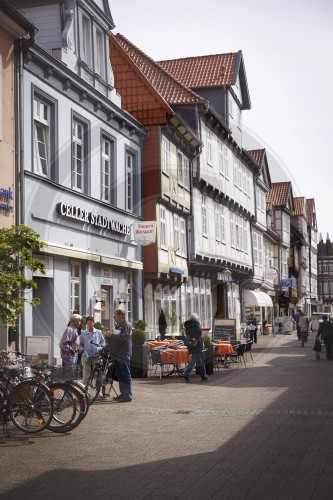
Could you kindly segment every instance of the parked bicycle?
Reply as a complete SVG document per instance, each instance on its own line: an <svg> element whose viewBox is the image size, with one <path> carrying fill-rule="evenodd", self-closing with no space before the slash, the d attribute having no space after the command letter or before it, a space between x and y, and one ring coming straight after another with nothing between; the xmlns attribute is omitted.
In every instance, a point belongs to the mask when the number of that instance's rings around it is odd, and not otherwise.
<svg viewBox="0 0 333 500"><path fill-rule="evenodd" d="M112 390L117 397L118 395L112 383L117 379L115 370L115 366L112 358L113 354L108 346L103 346L92 341L91 344L101 348L99 359L95 366L92 370L88 381L87 388L89 394L90 404L92 404L100 394L104 398L110 396Z"/></svg>
<svg viewBox="0 0 333 500"><path fill-rule="evenodd" d="M53 417L53 391L43 383L33 379L28 379L24 380L24 366L11 358L11 353L6 351L1 351L0 356L2 363L7 363L0 369L0 420L3 425L3 431L7 430L8 423L10 419L17 428L26 433L38 433L47 428ZM15 350L14 354L20 356L27 356Z"/></svg>
<svg viewBox="0 0 333 500"><path fill-rule="evenodd" d="M53 418L49 424L48 429L54 432L68 432L76 428L86 416L89 408L89 399L85 387L78 381L72 378L68 379L66 371L60 367L42 364L31 366L33 372L37 377L37 379L43 379L45 383L54 392Z"/></svg>

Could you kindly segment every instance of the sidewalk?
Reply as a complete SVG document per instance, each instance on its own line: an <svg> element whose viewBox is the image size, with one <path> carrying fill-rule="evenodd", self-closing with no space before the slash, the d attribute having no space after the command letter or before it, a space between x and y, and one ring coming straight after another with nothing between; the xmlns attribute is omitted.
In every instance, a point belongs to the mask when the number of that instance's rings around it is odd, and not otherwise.
<svg viewBox="0 0 333 500"><path fill-rule="evenodd" d="M25 435L10 426L10 439L0 435L1 465L0 499L90 499L184 499L321 500L333 498L333 445L332 434L333 412L333 362L317 361L313 350L314 333L303 349L295 333L288 336L258 336L258 342L252 349L254 363L248 358L247 368L240 366L215 372L206 383L202 383L199 376L191 375L191 384L185 384L180 377L138 379L134 380L133 403L121 404L103 401L92 406L87 417L75 431L68 435L59 435L46 431L36 436Z"/></svg>

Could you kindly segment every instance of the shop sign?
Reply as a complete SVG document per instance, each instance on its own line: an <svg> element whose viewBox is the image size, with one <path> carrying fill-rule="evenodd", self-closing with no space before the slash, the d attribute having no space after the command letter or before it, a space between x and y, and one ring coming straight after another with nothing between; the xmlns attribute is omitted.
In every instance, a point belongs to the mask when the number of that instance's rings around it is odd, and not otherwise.
<svg viewBox="0 0 333 500"><path fill-rule="evenodd" d="M13 208L12 204L13 200L13 192L10 186L7 188L0 188L0 212L2 212L6 215L13 212Z"/></svg>
<svg viewBox="0 0 333 500"><path fill-rule="evenodd" d="M49 278L53 278L54 276L54 262L53 257L46 255L33 254L33 258L36 260L42 261L44 265L45 274L38 270L34 271L33 274L34 277Z"/></svg>
<svg viewBox="0 0 333 500"><path fill-rule="evenodd" d="M143 221L141 222L137 222L133 223L134 237L135 242L144 246L148 246L156 241L156 221Z"/></svg>
<svg viewBox="0 0 333 500"><path fill-rule="evenodd" d="M291 288L292 286L292 279L290 278L286 279L281 280L281 288Z"/></svg>
<svg viewBox="0 0 333 500"><path fill-rule="evenodd" d="M130 233L130 225L115 220L99 214L95 214L77 206L68 204L62 202L57 204L56 209L58 214L65 218L71 219L80 222L86 223L91 226L95 226L104 229L122 234L129 235Z"/></svg>
<svg viewBox="0 0 333 500"><path fill-rule="evenodd" d="M276 268L272 267L267 269L265 275L266 279L270 280L274 280L278 275L278 272Z"/></svg>

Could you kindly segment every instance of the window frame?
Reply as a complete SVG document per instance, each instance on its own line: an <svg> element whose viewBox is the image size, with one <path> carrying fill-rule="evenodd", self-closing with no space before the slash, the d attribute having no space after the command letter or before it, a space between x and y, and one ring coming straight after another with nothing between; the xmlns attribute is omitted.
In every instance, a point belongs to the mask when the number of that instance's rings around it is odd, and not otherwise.
<svg viewBox="0 0 333 500"><path fill-rule="evenodd" d="M204 237L208 237L208 226L207 211L207 207L206 203L207 197L203 195L201 196L202 202L201 212L202 232L202 233Z"/></svg>
<svg viewBox="0 0 333 500"><path fill-rule="evenodd" d="M163 134L161 142L161 169L164 174L169 175L169 171L170 153L170 142Z"/></svg>
<svg viewBox="0 0 333 500"><path fill-rule="evenodd" d="M166 208L162 205L160 205L160 211L159 209L160 215L160 247L164 249L167 249L168 240L167 237L167 220L166 218L167 212Z"/></svg>
<svg viewBox="0 0 333 500"><path fill-rule="evenodd" d="M114 184L114 139L103 131L101 131L101 185L101 201L115 204L115 197L113 188ZM109 146L109 154L106 155L104 145L106 142ZM108 165L108 172L106 172L105 166L106 162ZM108 191L108 196L105 196L105 189L109 190ZM108 175L108 182L104 179Z"/></svg>
<svg viewBox="0 0 333 500"><path fill-rule="evenodd" d="M90 133L90 123L86 120L77 114L73 112L72 115L72 141L71 176L71 188L75 191L83 193L88 194L88 175L89 169ZM81 145L82 157L82 187L78 189L76 176L78 175L77 170L77 158L74 159L74 149L77 145ZM74 135L74 131L75 125L80 125L82 128L82 139Z"/></svg>
<svg viewBox="0 0 333 500"><path fill-rule="evenodd" d="M57 148L58 140L58 129L57 125L58 117L58 102L53 98L35 86L32 86L31 95L31 116L32 122L31 130L32 158L33 172L42 177L57 181L58 173L58 146ZM48 130L47 139L48 159L47 174L41 173L36 163L35 138L35 100L42 102L48 109ZM41 120L39 123L43 123Z"/></svg>

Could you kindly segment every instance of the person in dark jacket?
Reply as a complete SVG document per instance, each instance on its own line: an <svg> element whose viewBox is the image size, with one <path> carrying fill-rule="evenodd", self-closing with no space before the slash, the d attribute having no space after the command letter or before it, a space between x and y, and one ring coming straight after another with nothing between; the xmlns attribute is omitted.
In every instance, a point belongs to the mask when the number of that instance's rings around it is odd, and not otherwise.
<svg viewBox="0 0 333 500"><path fill-rule="evenodd" d="M112 399L120 403L132 402L132 381L130 369L130 358L132 354L132 324L125 319L125 311L121 309L116 309L114 312L115 328L113 332L110 332L110 337L111 349L113 354L115 367L119 382L120 395Z"/></svg>
<svg viewBox="0 0 333 500"><path fill-rule="evenodd" d="M332 356L333 336L333 326L332 322L328 321L327 316L322 316L322 322L320 323L317 336L319 337L321 334L321 337L325 344L326 352L326 356L327 360L332 360Z"/></svg>
<svg viewBox="0 0 333 500"><path fill-rule="evenodd" d="M250 333L250 339L255 343L257 343L257 321L253 313L251 313L248 322L248 329Z"/></svg>
<svg viewBox="0 0 333 500"><path fill-rule="evenodd" d="M203 344L201 338L202 333L200 325L197 314L192 313L189 318L184 324L186 331L186 338L184 342L188 349L189 354L191 354L191 360L188 364L185 370L184 375L185 382L190 382L189 376L195 364L202 381L207 381L208 379L202 359L201 354L203 348Z"/></svg>

